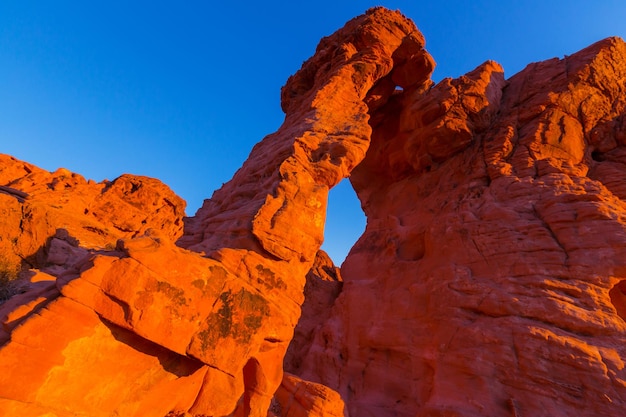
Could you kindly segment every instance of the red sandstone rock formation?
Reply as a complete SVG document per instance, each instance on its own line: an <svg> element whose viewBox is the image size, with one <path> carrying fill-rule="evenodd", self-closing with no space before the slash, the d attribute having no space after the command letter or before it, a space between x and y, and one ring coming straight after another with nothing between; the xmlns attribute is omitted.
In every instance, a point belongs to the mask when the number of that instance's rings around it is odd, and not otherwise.
<svg viewBox="0 0 626 417"><path fill-rule="evenodd" d="M339 267L335 266L329 256L321 249L316 255L314 264L306 276L306 283L304 289L305 300L301 307L302 313L299 321L294 331L294 335L290 343L284 362L284 371L292 373L297 373L315 335L324 322L329 318L331 309L341 290L343 284Z"/></svg>
<svg viewBox="0 0 626 417"><path fill-rule="evenodd" d="M27 416L49 411L59 415L124 416L203 415L265 416L282 379L282 361L300 313L305 275L312 265L322 240L327 192L361 162L369 144L370 132L365 99L374 84L383 76L406 89L425 80L433 63L423 48L423 39L413 24L398 13L377 9L355 19L321 43L317 53L283 88L283 106L287 114L285 124L255 147L245 165L188 221L178 247L163 232L118 241L115 252L99 253L58 276L56 286L62 295L46 302L32 296L28 302L36 304L32 312L20 315L21 324L13 329L0 354L0 365L9 371L0 377L0 411ZM343 406L329 388L287 377L274 402L289 415L339 413ZM120 355L129 372L113 372ZM377 93L382 99L392 93L394 85ZM20 359L25 356L33 359L20 370ZM65 177L51 187L63 191ZM59 328L47 327L69 316ZM72 392L71 399L62 402L63 392ZM288 407L292 401L299 401L300 407ZM28 193L13 182L9 186Z"/></svg>
<svg viewBox="0 0 626 417"><path fill-rule="evenodd" d="M367 228L342 266L343 291L303 363L300 375L339 390L352 416L622 416L626 407L626 326L624 313L626 257L626 207L624 189L626 165L626 43L619 39L606 39L572 56L531 65L505 82L499 65L488 62L457 80L445 80L428 90L398 93L386 105L373 110L373 140L364 162L354 170L351 179L368 217Z"/></svg>
<svg viewBox="0 0 626 417"><path fill-rule="evenodd" d="M158 180L141 176L123 175L113 181L94 182L62 168L51 173L9 156L0 154L0 228L3 238L0 242L2 253L14 260L23 260L28 266L39 267L45 266L48 245L58 229L66 230L82 248L95 249L114 248L118 239L140 236L149 229L160 230L171 239L177 239L182 233L185 202ZM53 262L61 261L57 256ZM63 237L68 235L64 232L60 232Z"/></svg>
<svg viewBox="0 0 626 417"><path fill-rule="evenodd" d="M65 169L60 169L51 173L9 156L0 154L0 253L4 263L15 266L24 278L14 290L27 293L16 296L0 307L0 341L8 340L8 334L28 315L59 294L56 284L56 276L62 275L95 253L114 249L118 239L142 235L148 229L158 230L174 239L182 235L182 229L185 203L160 181L145 177L124 175L110 182L95 183Z"/></svg>
<svg viewBox="0 0 626 417"><path fill-rule="evenodd" d="M30 289L1 306L0 413L10 416L268 416L272 417L353 416L621 416L626 406L626 277L626 187L626 45L619 39L607 39L565 59L533 64L507 81L499 65L488 61L463 77L434 84L428 79L434 65L416 28L398 13L374 8L321 42L316 53L281 91L286 124L255 147L245 165L186 224L180 237L181 201L152 179L125 176L111 183L93 184L63 169L51 174L5 156L0 171L1 249L55 275L35 271ZM321 244L327 191L349 173L368 218L367 228L338 272L318 249ZM293 336L285 367L297 375L283 373L282 361ZM304 292L307 296L295 335Z"/></svg>

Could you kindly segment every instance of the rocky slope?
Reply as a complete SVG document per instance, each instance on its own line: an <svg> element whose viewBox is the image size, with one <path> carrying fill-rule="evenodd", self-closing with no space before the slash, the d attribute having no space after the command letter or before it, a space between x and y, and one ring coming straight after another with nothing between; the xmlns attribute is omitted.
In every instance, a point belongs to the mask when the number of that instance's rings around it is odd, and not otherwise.
<svg viewBox="0 0 626 417"><path fill-rule="evenodd" d="M182 235L185 202L160 181L150 178L125 174L112 181L95 182L86 180L80 175L61 168L51 173L7 155L0 154L0 229L2 233L0 251L13 262L23 261L30 267L44 267L46 260L46 252L50 246L50 239L58 229L71 229L76 245L89 249L101 249L114 247L118 239L140 236L148 229L159 229L172 240Z"/></svg>
<svg viewBox="0 0 626 417"><path fill-rule="evenodd" d="M0 414L10 416L293 416L621 416L626 406L626 277L626 151L626 43L609 38L569 57L533 64L506 81L499 65L488 61L467 75L435 85L429 80L434 64L415 25L398 13L375 7L321 42L315 54L283 87L284 126L255 146L243 167L182 227L184 203L156 180L127 176L97 185L63 169L51 174L5 155L0 170L1 247L8 260L22 263L29 287L1 306ZM338 272L320 250L328 189L349 175L368 219L367 228Z"/></svg>

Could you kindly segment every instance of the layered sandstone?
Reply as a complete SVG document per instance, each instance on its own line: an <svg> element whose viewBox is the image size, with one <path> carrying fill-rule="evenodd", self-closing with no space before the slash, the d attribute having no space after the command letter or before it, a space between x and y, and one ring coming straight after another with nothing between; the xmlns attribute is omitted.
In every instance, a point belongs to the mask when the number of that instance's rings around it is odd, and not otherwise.
<svg viewBox="0 0 626 417"><path fill-rule="evenodd" d="M279 417L332 416L621 416L626 405L626 277L626 187L626 45L620 39L607 39L569 57L533 64L506 81L501 66L488 61L464 76L434 84L429 78L434 65L417 28L399 13L375 7L321 42L316 52L281 90L286 123L255 146L245 164L193 217L180 221L185 204L158 181L129 175L98 184L62 169L52 173L3 155L0 166L1 250L30 269L27 291L0 305L0 414L10 416L102 417L259 416ZM349 175L368 218L366 230L339 271L320 250L328 190Z"/></svg>

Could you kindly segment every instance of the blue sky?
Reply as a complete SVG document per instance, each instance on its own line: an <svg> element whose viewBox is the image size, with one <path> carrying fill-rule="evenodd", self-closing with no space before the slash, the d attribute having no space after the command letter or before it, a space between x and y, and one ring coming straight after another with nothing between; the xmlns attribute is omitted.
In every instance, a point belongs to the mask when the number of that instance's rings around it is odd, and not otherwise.
<svg viewBox="0 0 626 417"><path fill-rule="evenodd" d="M399 10L415 21L426 38L427 48L437 62L434 80L462 75L489 58L502 64L508 78L529 63L570 54L606 36L626 36L626 2L622 0L570 1L329 1L305 2L283 1L243 1L221 2L197 1L51 1L1 0L0 5L0 150L51 171L63 166L94 180L112 179L126 172L160 178L188 202L187 214L192 215L204 199L232 177L255 143L278 128L284 117L279 105L280 87L314 51L319 39L335 31L351 18L378 4ZM366 224L354 194L345 180L330 196L325 248L339 264Z"/></svg>

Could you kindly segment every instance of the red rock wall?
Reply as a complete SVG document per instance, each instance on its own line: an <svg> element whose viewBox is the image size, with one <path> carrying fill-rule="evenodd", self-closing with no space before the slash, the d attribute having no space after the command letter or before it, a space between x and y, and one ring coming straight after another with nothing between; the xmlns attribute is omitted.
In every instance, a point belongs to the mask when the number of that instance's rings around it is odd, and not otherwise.
<svg viewBox="0 0 626 417"><path fill-rule="evenodd" d="M606 39L570 57L532 64L506 82L498 65L487 62L460 79L443 81L429 90L398 93L384 107L374 110L372 143L364 161L350 177L368 217L367 228L342 266L345 287L304 362L301 375L339 390L353 416L622 416L626 407L626 327L624 309L626 250L626 208L623 190L626 168L626 44L620 39Z"/></svg>
<svg viewBox="0 0 626 417"><path fill-rule="evenodd" d="M284 370L293 374L297 374L316 334L324 323L329 318L332 307L341 291L343 284L339 267L335 266L330 258L324 251L320 250L316 255L315 262L306 276L306 283L304 289L304 301L301 308L302 312L284 360Z"/></svg>

